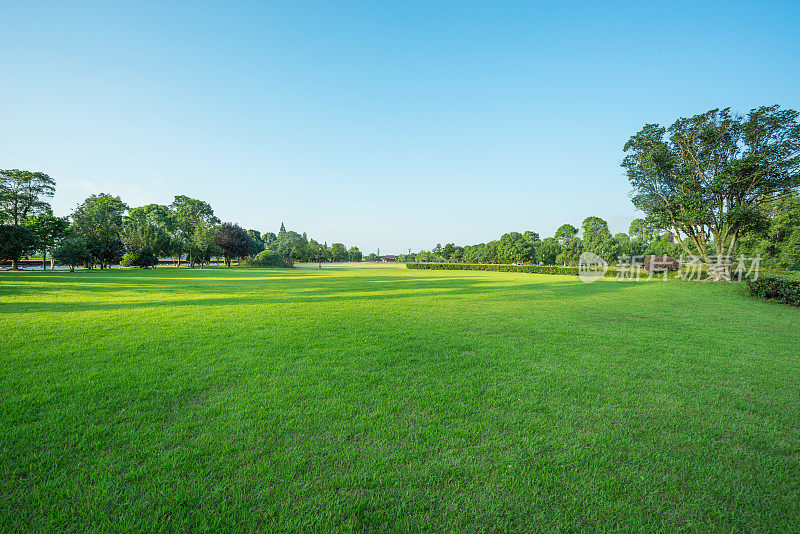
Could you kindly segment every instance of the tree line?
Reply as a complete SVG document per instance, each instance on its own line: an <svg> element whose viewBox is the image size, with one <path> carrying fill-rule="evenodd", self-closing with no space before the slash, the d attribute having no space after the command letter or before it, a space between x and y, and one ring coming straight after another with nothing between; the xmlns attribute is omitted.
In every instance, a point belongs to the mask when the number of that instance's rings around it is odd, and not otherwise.
<svg viewBox="0 0 800 534"><path fill-rule="evenodd" d="M69 217L55 217L47 200L55 193L55 180L46 173L13 169L0 171L0 260L11 261L12 269L18 269L20 259L36 252L41 252L45 268L48 252L52 260L73 269L78 266L106 268L117 263L127 266L148 267L157 265L161 258L171 259L179 267L184 261L191 267L207 265L215 258L229 266L234 262L254 257L263 251L273 251L286 265L298 261L328 262L362 261L362 254L356 246L348 248L343 243L321 243L295 231L287 231L283 223L277 233L245 229L233 222L221 222L208 202L181 195L168 205L152 204L131 208L117 196L103 193L92 195L79 204Z"/></svg>
<svg viewBox="0 0 800 534"><path fill-rule="evenodd" d="M687 256L718 267L713 272L726 274L725 259L739 255L763 257L762 266L778 269L800 269L800 126L796 110L764 105L740 117L726 108L676 120L669 128L648 123L625 143L622 165L631 186L632 202L645 216L633 221L627 233L611 234L607 222L598 217L587 217L579 227L564 223L553 236L542 239L535 231L510 232L493 241L473 245L439 244L432 250L400 255L399 262L528 263L551 265L575 265L583 251L593 252L613 264L620 258L650 255ZM222 257L226 263L258 255L262 251L272 251L283 261L361 261L362 255L357 247L346 248L342 243L324 244L281 226L277 234L246 230L233 223L221 223L207 202L180 195L169 205L152 204L131 209L118 197L105 194L93 195L80 204L69 218L54 217L47 201L55 192L55 182L47 173L0 169L0 259L10 260L16 269L20 258L34 251L52 252L61 264L105 267L119 261L126 265L148 266L167 256L179 263L185 258L190 266L205 265L214 257ZM379 255L371 253L366 259L376 261Z"/></svg>
<svg viewBox="0 0 800 534"><path fill-rule="evenodd" d="M648 255L684 256L715 266L714 275L729 280L730 259L741 255L762 258L762 268L800 270L800 128L797 111L776 106L757 107L744 116L735 115L729 108L712 110L686 118L680 118L667 128L656 124L647 124L624 144L625 156L621 164L629 180L633 204L645 214L645 218L633 220L628 233L611 234L605 221L597 217L589 217L582 222L582 238L577 237L579 229L569 224L562 225L551 238L540 239L536 232L510 232L491 242L465 246L437 245L433 250L400 256L401 261L485 263L535 263L553 265L575 265L583 251L593 252L612 264L621 258Z"/></svg>
<svg viewBox="0 0 800 534"><path fill-rule="evenodd" d="M581 252L590 251L613 263L621 256L666 255L676 254L679 248L667 233L648 227L642 219L635 219L630 227L630 234L623 233L611 234L607 222L601 218L592 216L585 219L579 228L570 224L561 225L553 236L542 239L538 233L533 231L511 232L502 235L499 239L484 243L462 246L451 243L444 245L438 244L432 250L400 255L397 260L408 262L440 262L500 264L505 263L517 263L572 266L577 265ZM582 237L577 237L582 229Z"/></svg>
<svg viewBox="0 0 800 534"><path fill-rule="evenodd" d="M693 247L686 251L670 232L661 229L641 217L631 223L628 233L611 233L606 221L598 217L587 217L579 228L570 224L561 225L552 236L541 239L537 232L530 231L505 233L499 239L474 245L438 244L431 250L398 255L399 262L423 262L507 264L517 263L547 265L576 266L583 251L595 253L612 265L622 261L642 261L645 256L674 257L699 255ZM771 269L800 270L800 195L791 193L765 205L762 209L760 226L742 234L732 252L732 256L762 257L762 267ZM705 251L712 256L717 254L713 240Z"/></svg>

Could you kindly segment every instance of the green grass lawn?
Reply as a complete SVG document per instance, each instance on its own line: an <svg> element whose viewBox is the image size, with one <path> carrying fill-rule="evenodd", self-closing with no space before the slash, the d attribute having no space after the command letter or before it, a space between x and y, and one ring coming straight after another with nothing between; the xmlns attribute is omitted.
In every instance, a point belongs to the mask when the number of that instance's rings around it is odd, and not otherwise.
<svg viewBox="0 0 800 534"><path fill-rule="evenodd" d="M587 285L568 277L490 272L414 271L390 267L279 270L181 269L0 273L0 521L2 530L105 528L119 530L314 530L598 530L800 530L800 309L749 298L738 284L602 281Z"/></svg>

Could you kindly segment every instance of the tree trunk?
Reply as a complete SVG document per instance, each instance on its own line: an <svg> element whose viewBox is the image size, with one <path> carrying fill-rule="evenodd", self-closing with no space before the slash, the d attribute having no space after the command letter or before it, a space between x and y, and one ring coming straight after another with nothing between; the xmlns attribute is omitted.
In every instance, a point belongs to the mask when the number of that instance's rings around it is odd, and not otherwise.
<svg viewBox="0 0 800 534"><path fill-rule="evenodd" d="M43 261L42 265L43 271L47 270L46 258L47 258L45 249L43 249Z"/></svg>
<svg viewBox="0 0 800 534"><path fill-rule="evenodd" d="M19 269L19 259L12 259L12 263L11 268L12 271L18 271Z"/></svg>

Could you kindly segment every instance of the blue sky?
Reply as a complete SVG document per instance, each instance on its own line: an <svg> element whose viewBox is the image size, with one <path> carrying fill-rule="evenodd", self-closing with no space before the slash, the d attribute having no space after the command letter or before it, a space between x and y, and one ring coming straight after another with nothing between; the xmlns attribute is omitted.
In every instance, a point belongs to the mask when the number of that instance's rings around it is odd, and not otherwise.
<svg viewBox="0 0 800 534"><path fill-rule="evenodd" d="M277 231L280 223L328 243L336 241L386 253L433 247L437 242L476 243L494 239L504 232L531 230L550 236L563 222L578 225L587 215L604 217L614 232L625 231L636 214L629 200L629 186L619 166L625 141L647 122L669 123L676 118L727 105L742 114L759 104L800 108L800 2L217 2L2 3L3 31L0 35L0 167L48 171L57 181L54 211L65 216L89 193L116 193L132 206L153 202L168 203L179 193L209 201L220 218L263 231Z"/></svg>

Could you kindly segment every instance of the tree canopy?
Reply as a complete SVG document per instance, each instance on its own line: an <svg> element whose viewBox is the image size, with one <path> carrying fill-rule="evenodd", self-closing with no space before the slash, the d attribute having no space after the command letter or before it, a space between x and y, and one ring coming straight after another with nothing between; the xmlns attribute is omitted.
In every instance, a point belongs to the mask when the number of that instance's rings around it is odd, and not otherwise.
<svg viewBox="0 0 800 534"><path fill-rule="evenodd" d="M92 195L79 205L72 215L73 227L73 233L85 239L94 262L98 264L101 269L107 267L121 259L125 251L123 240L123 217L128 207L119 197L102 193L98 195Z"/></svg>
<svg viewBox="0 0 800 534"><path fill-rule="evenodd" d="M707 263L713 263L711 256L715 255L717 264L733 254L739 237L763 225L764 207L791 193L800 183L800 130L796 111L775 106L755 108L744 117L735 116L728 108L711 110L705 113L676 120L668 129L656 124L647 124L624 145L626 155L622 163L633 190L632 199L635 206L646 214L648 223L657 228L668 230L688 254L699 257ZM714 271L721 276L726 276L724 268Z"/></svg>
<svg viewBox="0 0 800 534"><path fill-rule="evenodd" d="M47 173L15 169L0 170L0 223L19 225L29 216L50 210L50 205L45 199L52 198L55 191L55 181Z"/></svg>

